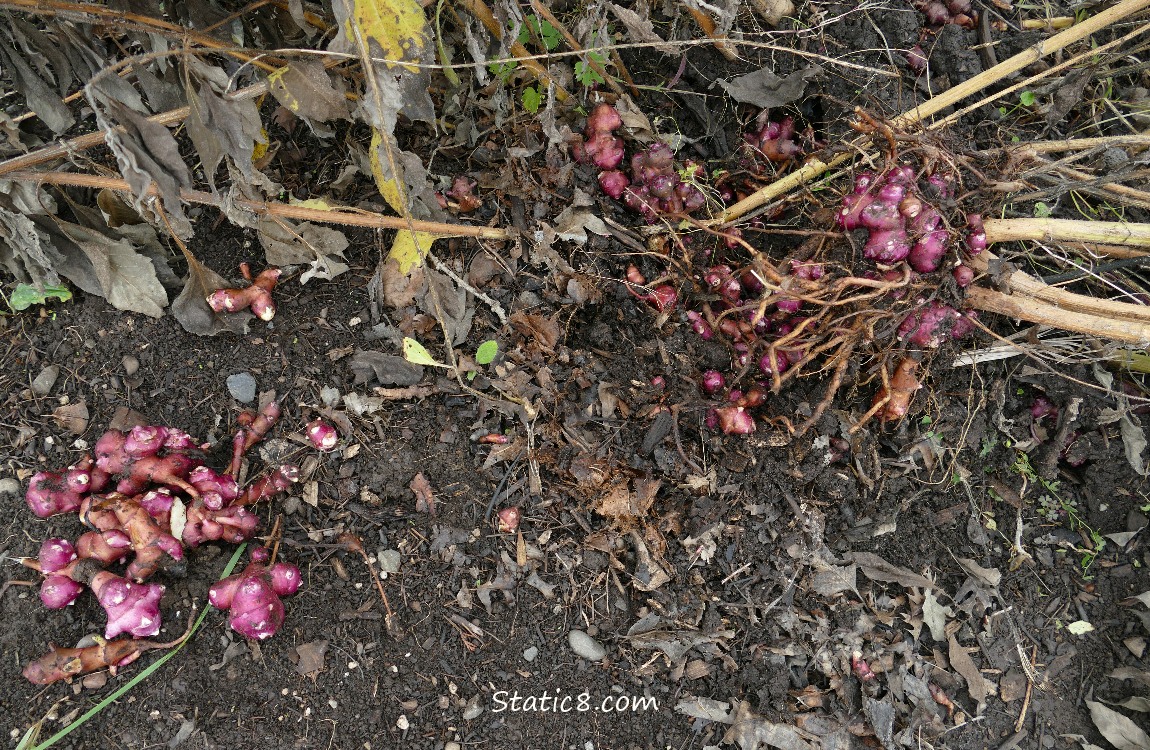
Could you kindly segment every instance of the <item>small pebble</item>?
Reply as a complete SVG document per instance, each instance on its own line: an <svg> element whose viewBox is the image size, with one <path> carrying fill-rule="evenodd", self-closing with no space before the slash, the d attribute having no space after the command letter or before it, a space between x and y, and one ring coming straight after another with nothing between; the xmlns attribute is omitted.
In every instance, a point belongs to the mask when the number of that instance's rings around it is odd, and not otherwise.
<svg viewBox="0 0 1150 750"><path fill-rule="evenodd" d="M462 750L462 747L460 743L454 741L450 741L444 744L444 750Z"/></svg>
<svg viewBox="0 0 1150 750"><path fill-rule="evenodd" d="M257 386L254 377L249 373L243 372L229 376L226 381L226 385L229 392L234 399L241 403L250 403L254 401L256 397L256 390Z"/></svg>
<svg viewBox="0 0 1150 750"><path fill-rule="evenodd" d="M396 727L402 731L406 731L410 725L408 720L405 715L401 714L398 718L396 722Z"/></svg>
<svg viewBox="0 0 1150 750"><path fill-rule="evenodd" d="M536 647L533 646L528 648L523 652L523 659L529 663L533 662L538 655L539 651L540 650Z"/></svg>
<svg viewBox="0 0 1150 750"><path fill-rule="evenodd" d="M592 661L598 661L604 658L607 653L606 649L596 640L582 631L578 630L571 630L568 637L569 644L574 653L582 658Z"/></svg>
<svg viewBox="0 0 1150 750"><path fill-rule="evenodd" d="M389 574L397 573L400 569L402 562L402 556L400 552L396 550L387 549L378 551L377 559L381 572Z"/></svg>
<svg viewBox="0 0 1150 750"><path fill-rule="evenodd" d="M0 479L0 495L19 495L21 487L20 482L14 478L8 477Z"/></svg>
<svg viewBox="0 0 1150 750"><path fill-rule="evenodd" d="M50 365L43 368L32 382L30 387L34 395L39 396L45 396L50 392L56 381L59 375L60 369L59 365Z"/></svg>
<svg viewBox="0 0 1150 750"><path fill-rule="evenodd" d="M341 396L340 389L328 386L321 389L320 394L321 402L328 407L335 407L339 402Z"/></svg>
<svg viewBox="0 0 1150 750"><path fill-rule="evenodd" d="M122 366L126 376L130 377L134 375L138 372L140 364L138 359L132 355L126 355L122 360Z"/></svg>

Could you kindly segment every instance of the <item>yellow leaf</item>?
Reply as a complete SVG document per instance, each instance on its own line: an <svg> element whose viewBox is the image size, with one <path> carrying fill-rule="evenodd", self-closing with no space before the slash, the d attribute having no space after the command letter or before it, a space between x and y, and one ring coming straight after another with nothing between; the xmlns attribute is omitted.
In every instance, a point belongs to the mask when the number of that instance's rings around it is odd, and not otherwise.
<svg viewBox="0 0 1150 750"><path fill-rule="evenodd" d="M388 257L395 260L401 273L406 275L423 263L423 259L430 250L433 243L438 237L430 233L424 232L414 232L404 229L397 232L390 251Z"/></svg>
<svg viewBox="0 0 1150 750"><path fill-rule="evenodd" d="M370 161L372 172L381 195L394 210L401 215L406 215L407 209L404 193L400 188L395 179L386 177L391 171L381 159L381 149L384 145L383 136L379 130L374 129L369 151Z"/></svg>
<svg viewBox="0 0 1150 750"><path fill-rule="evenodd" d="M390 67L395 67L397 61L417 61L422 58L424 49L428 44L427 20L423 8L417 0L333 0L334 3L351 4L351 11L338 35L347 40L356 39L360 35L376 43ZM416 71L416 66L404 66L407 70ZM338 37L334 45L339 49L341 42Z"/></svg>
<svg viewBox="0 0 1150 750"><path fill-rule="evenodd" d="M329 202L323 199L317 198L302 200L293 199L289 201L290 205L318 210L329 211L336 209Z"/></svg>
<svg viewBox="0 0 1150 750"><path fill-rule="evenodd" d="M267 130L261 127L260 130L260 134L263 138L263 142L256 140L253 144L252 159L253 163L258 161L267 153L269 146L269 140Z"/></svg>

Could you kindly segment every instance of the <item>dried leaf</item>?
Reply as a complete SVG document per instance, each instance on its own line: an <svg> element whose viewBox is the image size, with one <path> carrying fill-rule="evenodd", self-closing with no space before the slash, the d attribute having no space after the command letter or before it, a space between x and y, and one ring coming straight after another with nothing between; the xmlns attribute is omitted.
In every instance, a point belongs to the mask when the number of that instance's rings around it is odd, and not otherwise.
<svg viewBox="0 0 1150 750"><path fill-rule="evenodd" d="M984 585L992 589L996 588L1000 582L1002 577L1001 572L996 569L990 568L984 568L979 565L972 559L956 557L956 561L962 566L964 570Z"/></svg>
<svg viewBox="0 0 1150 750"><path fill-rule="evenodd" d="M202 264L193 255L185 254L189 267L189 275L179 296L172 302L171 313L186 331L201 336L213 336L225 330L241 335L246 334L248 323L255 317L248 311L224 314L213 312L206 302L207 296L217 289L231 286L221 276Z"/></svg>
<svg viewBox="0 0 1150 750"><path fill-rule="evenodd" d="M415 508L417 512L428 513L434 516L436 513L436 501L430 484L421 471L415 475L409 484L409 486L416 498Z"/></svg>
<svg viewBox="0 0 1150 750"><path fill-rule="evenodd" d="M1117 750L1145 750L1150 747L1150 736L1135 724L1132 720L1096 701L1086 700L1092 719L1096 727L1106 740L1112 744Z"/></svg>
<svg viewBox="0 0 1150 750"><path fill-rule="evenodd" d="M669 55L675 55L680 53L678 46L666 43L664 39L655 32L650 16L650 12L645 3L639 4L640 12L619 6L613 3L607 3L607 6L626 28L633 42L639 43L650 44L661 53Z"/></svg>
<svg viewBox="0 0 1150 750"><path fill-rule="evenodd" d="M59 95L52 91L49 85L19 54L9 32L8 43L0 44L0 66L12 79L13 90L20 92L23 96L27 105L53 133L60 134L69 129L75 121L72 113ZM0 24L0 29L6 28L4 24Z"/></svg>
<svg viewBox="0 0 1150 750"><path fill-rule="evenodd" d="M299 645L295 649L296 656L295 669L299 675L314 679L325 668L325 656L330 641L321 639Z"/></svg>
<svg viewBox="0 0 1150 750"><path fill-rule="evenodd" d="M96 114L97 126L104 132L106 141L115 155L120 172L131 188L134 198L133 206L142 215L158 226L165 226L154 207L157 197L149 194L154 185L173 232L179 237L185 239L192 237L193 230L184 212L179 191L192 185L190 172L179 151L178 144L166 127L150 121L117 101L100 88L98 81L86 86L86 94Z"/></svg>
<svg viewBox="0 0 1150 750"><path fill-rule="evenodd" d="M758 750L763 745L784 750L814 750L815 745L807 741L808 736L811 740L817 739L792 726L770 722L755 715L747 701L741 701L735 710L732 720L732 725L723 738L724 743L737 744L741 750Z"/></svg>
<svg viewBox="0 0 1150 750"><path fill-rule="evenodd" d="M968 692L973 700L978 704L980 712L984 704L987 693L985 681L970 655L964 647L960 645L953 634L949 636L949 650L948 657L952 666L963 678L967 684Z"/></svg>
<svg viewBox="0 0 1150 750"><path fill-rule="evenodd" d="M341 88L337 88L320 60L305 58L291 63L269 74L267 79L270 91L281 104L296 115L306 120L328 121L348 119L350 115L346 98Z"/></svg>
<svg viewBox="0 0 1150 750"><path fill-rule="evenodd" d="M305 222L298 225L279 218L261 218L257 225L258 236L265 251L265 257L269 265L280 266L308 263L312 266L301 274L300 283L306 283L313 278L331 279L350 269L344 261L344 252L350 243L344 233L333 228Z"/></svg>
<svg viewBox="0 0 1150 750"><path fill-rule="evenodd" d="M61 284L58 270L64 259L61 253L52 243L49 236L40 230L30 217L0 207L0 262L17 280L30 282L42 288Z"/></svg>
<svg viewBox="0 0 1150 750"><path fill-rule="evenodd" d="M1129 463L1136 473L1142 476L1147 476L1150 472L1142 456L1147 446L1147 440L1140 424L1135 416L1128 412L1119 421L1120 432L1123 442L1125 455Z"/></svg>
<svg viewBox="0 0 1150 750"><path fill-rule="evenodd" d="M423 367L405 360L404 358L375 351L357 350L348 361L348 365L354 374L356 385L376 380L386 386L407 386L414 385L422 380L424 373Z"/></svg>
<svg viewBox="0 0 1150 750"><path fill-rule="evenodd" d="M811 582L811 589L820 596L832 596L847 591L857 591L857 566L853 565L845 566L832 566L814 573Z"/></svg>
<svg viewBox="0 0 1150 750"><path fill-rule="evenodd" d="M466 339L470 331L474 315L474 306L467 306L467 293L457 285L452 278L429 267L425 271L425 277L428 283L428 293L419 302L420 307L439 322L443 329L447 340L454 346L461 345Z"/></svg>
<svg viewBox="0 0 1150 750"><path fill-rule="evenodd" d="M923 606L923 619L929 629L934 642L942 644L946 639L945 628L948 618L953 617L954 609L941 605L935 596L933 590L926 590Z"/></svg>
<svg viewBox="0 0 1150 750"><path fill-rule="evenodd" d="M81 435L86 431L89 421L89 412L84 399L76 402L57 407L52 413L52 417L58 426L77 436Z"/></svg>
<svg viewBox="0 0 1150 750"><path fill-rule="evenodd" d="M931 590L935 585L933 581L903 568L890 564L876 554L865 552L852 552L843 556L845 561L857 563L861 571L869 578L876 581L897 583L905 587L917 587Z"/></svg>
<svg viewBox="0 0 1150 750"><path fill-rule="evenodd" d="M621 525L628 525L637 520L646 516L654 502L656 494L662 483L658 480L635 479L635 492L631 492L629 480L623 479L610 486L607 490L595 503L595 511Z"/></svg>
<svg viewBox="0 0 1150 750"><path fill-rule="evenodd" d="M337 22L338 34L329 46L329 50L361 56L368 53L373 59L374 78L382 89L388 90L386 101L377 103L375 93L369 90L364 98L370 121L375 128L389 134L394 131L395 112L401 112L412 120L422 120L434 126L434 108L429 95L430 77L427 69L401 63L425 63L431 61L432 51L431 39L423 6L416 0L334 0L332 6ZM359 40L365 41L369 49L361 49ZM382 104L384 111L376 110L376 104Z"/></svg>
<svg viewBox="0 0 1150 750"><path fill-rule="evenodd" d="M1124 701L1115 705L1142 713L1150 712L1150 698L1139 696L1133 696Z"/></svg>
<svg viewBox="0 0 1150 750"><path fill-rule="evenodd" d="M636 563L633 574L632 583L638 590L646 592L654 591L672 579L664 564L656 555L652 555L644 540L637 530L631 529L630 537L635 547Z"/></svg>
<svg viewBox="0 0 1150 750"><path fill-rule="evenodd" d="M808 80L822 73L822 69L817 66L811 66L791 73L782 79L766 68L729 80L718 79L717 83L736 101L749 104L764 109L779 107L796 101L802 97Z"/></svg>
<svg viewBox="0 0 1150 750"><path fill-rule="evenodd" d="M517 311L508 319L513 328L544 354L553 354L562 332L558 324L554 319L535 314L525 313L521 311Z"/></svg>
<svg viewBox="0 0 1150 750"><path fill-rule="evenodd" d="M720 723L730 723L730 704L705 697L688 697L680 700L674 707L675 712L693 718L698 718Z"/></svg>
<svg viewBox="0 0 1150 750"><path fill-rule="evenodd" d="M257 180L252 160L253 152L257 144L267 144L267 136L264 132L255 100L224 98L213 89L212 80L217 69L197 61L189 65L199 83L198 88L189 80L186 90L190 113L184 123L203 164L204 172L214 192L216 170L223 157L228 156L232 165L242 174L249 184ZM230 81L225 77L218 91L225 92Z"/></svg>
<svg viewBox="0 0 1150 750"><path fill-rule="evenodd" d="M407 273L402 271L399 261L389 256L379 263L368 287L369 295L374 303L378 298L394 309L407 308L415 303L416 299L425 293L426 285L425 270L422 265L413 268Z"/></svg>
<svg viewBox="0 0 1150 750"><path fill-rule="evenodd" d="M79 225L57 220L57 225L63 235L80 249L89 261L97 279L102 293L109 303L118 309L141 313L157 318L163 316L163 309L168 303L167 293L157 277L156 270L151 260L137 252L131 243L126 240L115 240L103 234Z"/></svg>

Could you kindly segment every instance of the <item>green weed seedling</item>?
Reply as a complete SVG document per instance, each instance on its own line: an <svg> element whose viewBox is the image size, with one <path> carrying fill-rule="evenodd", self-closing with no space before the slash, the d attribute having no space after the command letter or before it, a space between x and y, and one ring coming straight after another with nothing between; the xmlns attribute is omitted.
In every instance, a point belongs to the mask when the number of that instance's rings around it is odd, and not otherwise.
<svg viewBox="0 0 1150 750"><path fill-rule="evenodd" d="M56 285L46 285L42 289L30 284L18 283L7 299L8 305L13 312L21 312L35 305L43 305L53 298L62 301L70 301L73 295L67 287Z"/></svg>

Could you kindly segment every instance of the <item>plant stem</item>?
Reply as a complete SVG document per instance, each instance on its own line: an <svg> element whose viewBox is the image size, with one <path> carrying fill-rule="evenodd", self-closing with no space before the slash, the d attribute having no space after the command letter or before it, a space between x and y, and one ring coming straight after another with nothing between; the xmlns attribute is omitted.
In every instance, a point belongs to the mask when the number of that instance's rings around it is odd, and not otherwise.
<svg viewBox="0 0 1150 750"><path fill-rule="evenodd" d="M1090 242L1132 247L1150 247L1150 224L1059 219L1016 218L1012 219L986 219L984 225L988 244L1025 240L1049 242Z"/></svg>
<svg viewBox="0 0 1150 750"><path fill-rule="evenodd" d="M512 233L502 228L463 225L411 219L400 216L388 216L357 209L341 209L325 210L285 204L236 199L235 205L261 216L275 216L297 220L385 229L406 229L433 234L443 237L452 236L500 240L511 239ZM57 172L14 172L7 175L8 180L39 182L46 184L109 189L131 193L126 180L84 174ZM186 202L219 207L219 200L209 193L185 189L180 191L180 198ZM159 195L154 185L149 194Z"/></svg>

